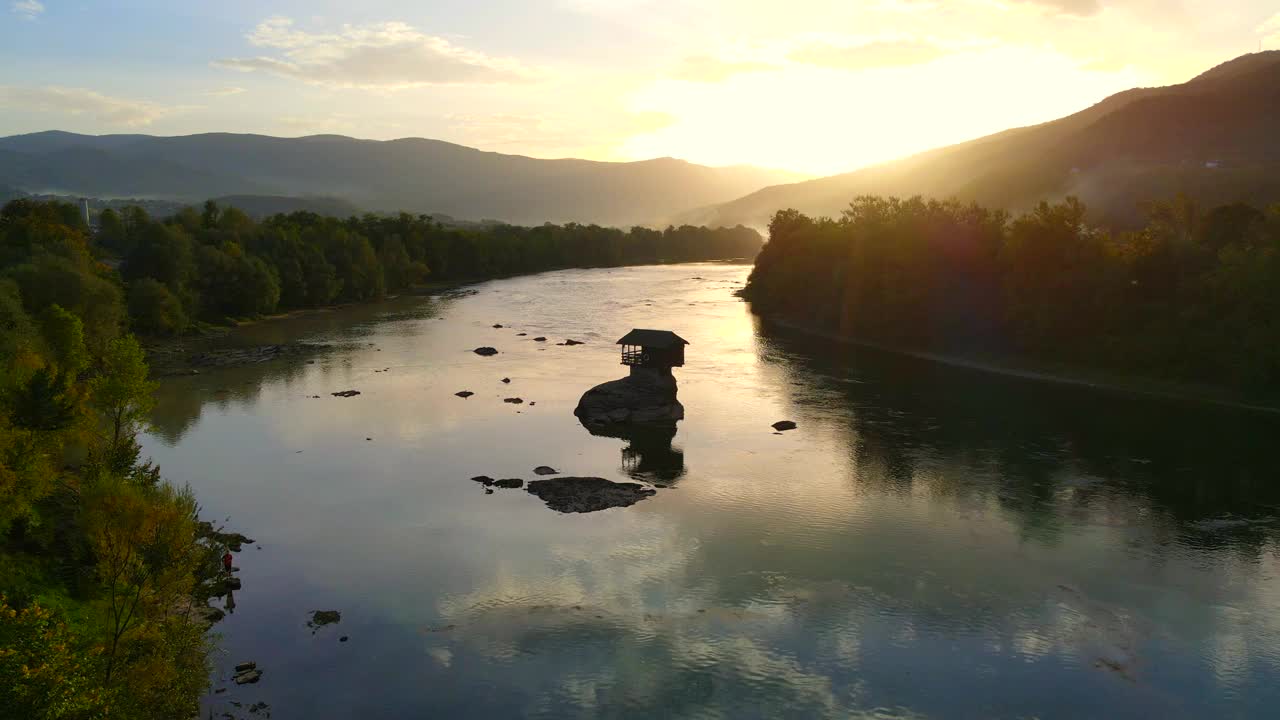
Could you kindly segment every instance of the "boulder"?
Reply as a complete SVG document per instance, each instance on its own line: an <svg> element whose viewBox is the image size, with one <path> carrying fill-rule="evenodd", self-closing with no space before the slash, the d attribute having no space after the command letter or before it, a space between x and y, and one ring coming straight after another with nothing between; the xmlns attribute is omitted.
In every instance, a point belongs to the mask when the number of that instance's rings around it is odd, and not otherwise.
<svg viewBox="0 0 1280 720"><path fill-rule="evenodd" d="M500 329L504 327L502 324L495 324L491 327L494 329Z"/></svg>
<svg viewBox="0 0 1280 720"><path fill-rule="evenodd" d="M537 466L533 471L537 475L541 476L550 475L554 475L559 473L559 471L549 466Z"/></svg>
<svg viewBox="0 0 1280 720"><path fill-rule="evenodd" d="M562 513L588 513L618 507L627 507L656 494L656 490L636 483L616 483L599 477L564 477L529 481L527 491L543 500L549 508Z"/></svg>
<svg viewBox="0 0 1280 720"><path fill-rule="evenodd" d="M522 487L524 484L524 480L517 478L508 478L504 479L495 480L492 486L500 488L513 489Z"/></svg>
<svg viewBox="0 0 1280 720"><path fill-rule="evenodd" d="M512 397L510 398L505 398L503 403L516 404L523 404L523 399L518 397Z"/></svg>
<svg viewBox="0 0 1280 720"><path fill-rule="evenodd" d="M536 342L546 342L547 338L544 336L539 336L532 339Z"/></svg>
<svg viewBox="0 0 1280 720"><path fill-rule="evenodd" d="M673 425L684 417L684 409L677 399L677 383L669 373L641 368L632 368L632 373L628 377L604 383L589 390L582 396L574 413L588 427L599 427L611 425Z"/></svg>
<svg viewBox="0 0 1280 720"><path fill-rule="evenodd" d="M456 396L463 398L468 398L475 394L471 391L467 391L463 390L465 391L460 391L455 393Z"/></svg>
<svg viewBox="0 0 1280 720"><path fill-rule="evenodd" d="M498 351L492 347L484 346L477 348L473 351L475 354L488 357L498 354Z"/></svg>
<svg viewBox="0 0 1280 720"><path fill-rule="evenodd" d="M256 669L256 662L252 661L245 662L234 665L234 669L236 673L241 673L247 671Z"/></svg>
<svg viewBox="0 0 1280 720"><path fill-rule="evenodd" d="M472 481L481 483L487 487L493 485L495 481L492 477L481 475L479 476L475 476L471 478Z"/></svg>
<svg viewBox="0 0 1280 720"><path fill-rule="evenodd" d="M528 336L527 335L527 333L523 333L517 333L517 336L522 337Z"/></svg>
<svg viewBox="0 0 1280 720"><path fill-rule="evenodd" d="M262 678L262 671L254 669L235 675L234 680L237 685L257 683Z"/></svg>
<svg viewBox="0 0 1280 720"><path fill-rule="evenodd" d="M505 384L509 384L511 382L510 378L506 377L505 377L501 379L501 382Z"/></svg>
<svg viewBox="0 0 1280 720"><path fill-rule="evenodd" d="M241 589L241 580L238 578L233 576L225 578L224 585L225 589L230 590L237 590Z"/></svg>
<svg viewBox="0 0 1280 720"><path fill-rule="evenodd" d="M797 424L793 421L785 420L773 423L772 427L779 432L788 430L797 429Z"/></svg>

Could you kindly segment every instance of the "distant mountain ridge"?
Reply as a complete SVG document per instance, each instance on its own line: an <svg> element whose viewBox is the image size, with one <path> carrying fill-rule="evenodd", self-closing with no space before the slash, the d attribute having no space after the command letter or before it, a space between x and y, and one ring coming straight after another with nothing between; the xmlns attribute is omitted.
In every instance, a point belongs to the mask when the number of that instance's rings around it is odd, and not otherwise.
<svg viewBox="0 0 1280 720"><path fill-rule="evenodd" d="M723 202L768 185L798 178L796 173L750 167L712 168L669 158L622 163L566 159L548 160L483 151L442 141L417 138L377 141L330 135L289 138L221 133L168 137L141 135L81 135L58 130L0 138L0 184L29 192L111 197L135 196L189 202L222 196L327 196L366 210L441 213L468 219L492 218L522 224L577 221L625 226L661 222L698 207Z"/></svg>
<svg viewBox="0 0 1280 720"><path fill-rule="evenodd" d="M1040 201L1077 195L1087 203L1095 220L1128 226L1139 222L1138 203L1183 192L1211 204L1245 201L1260 206L1280 201L1280 50L1246 55L1220 65L1181 85L1127 90L1071 116L1034 126L1014 129L885 164L835 176L765 188L736 200L690 213L681 220L701 224L763 226L776 210L794 208L811 215L837 216L857 194L952 197L1020 212Z"/></svg>

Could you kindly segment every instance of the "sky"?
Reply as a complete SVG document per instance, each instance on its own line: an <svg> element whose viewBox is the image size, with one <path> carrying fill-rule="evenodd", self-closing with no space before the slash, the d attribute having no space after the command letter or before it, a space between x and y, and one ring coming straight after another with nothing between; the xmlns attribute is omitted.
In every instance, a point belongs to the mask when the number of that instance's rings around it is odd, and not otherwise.
<svg viewBox="0 0 1280 720"><path fill-rule="evenodd" d="M422 0L149 1L0 0L0 135L58 129L94 134L127 133L170 135L217 131L293 136L333 133L373 139L425 136L498 152L548 157L632 160L669 156L711 165L751 164L817 175L842 172L1002 130L1068 115L1125 88L1180 83L1219 63L1258 49L1280 49L1280 3L1275 0Z"/></svg>

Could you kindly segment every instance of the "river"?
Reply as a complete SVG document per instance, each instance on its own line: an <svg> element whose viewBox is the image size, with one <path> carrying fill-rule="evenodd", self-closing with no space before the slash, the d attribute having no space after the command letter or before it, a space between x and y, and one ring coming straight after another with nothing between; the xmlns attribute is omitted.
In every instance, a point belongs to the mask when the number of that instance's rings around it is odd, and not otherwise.
<svg viewBox="0 0 1280 720"><path fill-rule="evenodd" d="M1006 378L845 346L762 325L732 293L746 281L747 265L695 264L560 272L494 281L438 298L408 298L244 327L230 340L248 345L297 340L317 344L315 355L164 380L145 450L172 481L192 485L207 515L255 538L236 558L243 587L222 623L215 686L205 712L253 717L229 703L266 702L275 718L648 717L715 718L1260 717L1280 708L1280 421L1265 415ZM633 327L672 329L691 342L677 375L686 416L674 438L619 439L591 436L571 413L583 390L623 374L614 340ZM521 489L486 493L472 475L532 479L539 464L565 472L660 485L656 495L633 506L580 515L558 514ZM255 660L265 675L255 686L227 683L232 664ZM310 610L340 610L341 623L312 630ZM794 419L799 429L775 435L771 422ZM470 351L484 344L501 351L488 359Z"/></svg>

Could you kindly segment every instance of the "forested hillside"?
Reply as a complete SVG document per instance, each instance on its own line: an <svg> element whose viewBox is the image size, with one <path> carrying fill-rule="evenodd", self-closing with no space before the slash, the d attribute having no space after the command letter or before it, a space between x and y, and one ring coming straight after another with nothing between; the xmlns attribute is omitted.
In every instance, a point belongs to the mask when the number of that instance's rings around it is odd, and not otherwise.
<svg viewBox="0 0 1280 720"><path fill-rule="evenodd" d="M68 205L16 203L0 209L0 718L27 719L135 718L161 720L191 717L208 682L210 648L200 607L216 581L217 558L226 548L197 518L198 506L190 491L170 485L140 453L135 434L146 425L153 395L142 350L128 330L123 293L113 272L94 258L91 243L75 209Z"/></svg>
<svg viewBox="0 0 1280 720"><path fill-rule="evenodd" d="M624 163L563 159L542 159L488 152L436 140L417 138L376 141L329 135L292 138L216 133L171 137L136 135L93 136L53 131L0 138L0 184L28 192L101 197L140 197L189 203L222 196L322 196L349 203L365 211L445 214L465 220L495 219L509 223L576 222L621 226L661 223L692 208L728 201L768 185L798 179L794 173L750 167L707 167L669 158Z"/></svg>
<svg viewBox="0 0 1280 720"><path fill-rule="evenodd" d="M815 219L791 209L776 214L744 294L756 310L854 339L913 350L1101 370L1135 376L1208 384L1276 397L1280 383L1280 205L1265 211L1242 203L1206 208L1184 197L1146 205L1148 223L1139 231L1112 232L1086 223L1087 208L1074 197L1058 204L1044 203L1021 216L964 203L860 197L837 219Z"/></svg>

